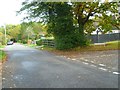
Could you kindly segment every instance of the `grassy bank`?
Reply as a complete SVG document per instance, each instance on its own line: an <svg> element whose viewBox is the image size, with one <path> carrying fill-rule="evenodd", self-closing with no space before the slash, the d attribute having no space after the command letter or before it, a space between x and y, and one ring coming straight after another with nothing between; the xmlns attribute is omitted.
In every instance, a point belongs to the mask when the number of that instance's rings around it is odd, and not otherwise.
<svg viewBox="0 0 120 90"><path fill-rule="evenodd" d="M26 44L22 44L25 46L32 47L36 47L38 45L32 44L28 44L30 45Z"/></svg>
<svg viewBox="0 0 120 90"><path fill-rule="evenodd" d="M4 45L0 45L0 62L4 62L2 61L6 60L6 54L2 49L6 46Z"/></svg>
<svg viewBox="0 0 120 90"><path fill-rule="evenodd" d="M6 58L6 53L4 51L0 50L0 62L3 62Z"/></svg>
<svg viewBox="0 0 120 90"><path fill-rule="evenodd" d="M91 44L90 46L84 47L78 47L73 49L73 50L80 51L98 51L111 50L119 50L120 49L119 44L120 46L120 41L110 41L112 42L107 42L103 44L97 44L99 45Z"/></svg>
<svg viewBox="0 0 120 90"><path fill-rule="evenodd" d="M4 45L0 45L0 48L4 48L6 46Z"/></svg>
<svg viewBox="0 0 120 90"><path fill-rule="evenodd" d="M101 45L96 45L92 44L86 47L80 47L74 48L70 50L62 51L54 49L56 48L43 47L42 49L44 50L56 52L64 52L62 53L67 52L78 52L91 51L99 51L112 50L120 50L119 44L120 46L120 41L110 41L112 42L107 42L103 45L99 44Z"/></svg>

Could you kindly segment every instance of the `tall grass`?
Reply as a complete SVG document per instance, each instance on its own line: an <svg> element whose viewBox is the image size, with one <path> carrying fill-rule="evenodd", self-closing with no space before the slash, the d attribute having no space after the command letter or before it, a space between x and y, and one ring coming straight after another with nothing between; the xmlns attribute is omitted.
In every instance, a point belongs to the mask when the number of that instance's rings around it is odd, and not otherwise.
<svg viewBox="0 0 120 90"><path fill-rule="evenodd" d="M0 50L0 62L2 62L6 57L6 53L4 51Z"/></svg>

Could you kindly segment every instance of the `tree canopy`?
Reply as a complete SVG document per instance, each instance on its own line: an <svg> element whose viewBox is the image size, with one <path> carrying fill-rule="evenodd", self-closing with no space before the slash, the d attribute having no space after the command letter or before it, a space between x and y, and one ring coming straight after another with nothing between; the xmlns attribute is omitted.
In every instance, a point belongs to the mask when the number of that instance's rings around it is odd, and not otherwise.
<svg viewBox="0 0 120 90"><path fill-rule="evenodd" d="M105 33L111 30L113 26L118 28L119 29L120 27L118 26L120 26L118 18L118 6L117 2L108 2L104 3L96 2L70 2L72 3L64 2L41 2L39 0L27 1L23 2L22 6L23 6L19 12L27 12L28 15L29 16L24 18L31 20L40 21L48 26L48 33L52 33L55 39L56 47L58 49L69 49L80 45L81 46L87 45L87 40L85 32L86 33L90 33L96 29L98 27L100 27L103 31Z"/></svg>
<svg viewBox="0 0 120 90"><path fill-rule="evenodd" d="M6 27L2 26L0 28L0 34L1 40L0 38L0 43L5 44L5 27L6 29L6 37L7 41L12 40L16 41L20 41L26 43L28 39L28 35L29 35L29 39L33 40L38 39L39 39L41 34L46 34L46 27L41 24L42 23L36 22L31 22L27 23L23 22L23 23L17 25L7 24L4 26Z"/></svg>

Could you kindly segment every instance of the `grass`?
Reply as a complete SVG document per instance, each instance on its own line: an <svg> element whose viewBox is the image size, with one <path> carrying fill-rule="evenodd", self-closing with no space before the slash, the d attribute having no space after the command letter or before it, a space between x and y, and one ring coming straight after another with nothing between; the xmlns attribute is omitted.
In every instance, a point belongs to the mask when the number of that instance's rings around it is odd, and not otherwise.
<svg viewBox="0 0 120 90"><path fill-rule="evenodd" d="M112 50L120 50L119 44L120 46L120 41L112 41L110 42L106 42L104 47L104 45L96 45L92 44L86 47L80 47L74 48L70 50L63 51L59 50L57 50L54 48L47 47L43 47L42 50L45 50L55 52L59 52L57 53L62 52L63 53L70 52L74 53L75 51L75 53L79 52L92 51L99 51Z"/></svg>
<svg viewBox="0 0 120 90"><path fill-rule="evenodd" d="M6 58L6 53L4 51L0 50L0 62L3 62Z"/></svg>
<svg viewBox="0 0 120 90"><path fill-rule="evenodd" d="M0 45L0 48L4 48L6 46L4 45Z"/></svg>
<svg viewBox="0 0 120 90"><path fill-rule="evenodd" d="M0 45L0 58L0 62L3 62L6 58L6 53L2 50L1 49L5 47L5 45Z"/></svg>
<svg viewBox="0 0 120 90"><path fill-rule="evenodd" d="M24 46L35 47L37 45L33 44L23 44Z"/></svg>
<svg viewBox="0 0 120 90"><path fill-rule="evenodd" d="M79 47L72 49L75 50L78 51L76 50L85 51L98 51L111 50L116 50L120 49L119 44L120 46L120 41L112 41L110 42L106 42L105 45L97 45L91 44L90 46L84 47Z"/></svg>
<svg viewBox="0 0 120 90"><path fill-rule="evenodd" d="M31 44L27 46L31 47L35 47L37 45L33 44Z"/></svg>

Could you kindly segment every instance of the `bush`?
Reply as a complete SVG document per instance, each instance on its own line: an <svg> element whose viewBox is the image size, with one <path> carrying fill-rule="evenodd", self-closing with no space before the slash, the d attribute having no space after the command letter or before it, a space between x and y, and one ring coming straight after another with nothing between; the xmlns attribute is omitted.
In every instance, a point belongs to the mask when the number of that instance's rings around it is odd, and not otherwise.
<svg viewBox="0 0 120 90"><path fill-rule="evenodd" d="M23 40L22 42L23 44L27 44L27 40Z"/></svg>
<svg viewBox="0 0 120 90"><path fill-rule="evenodd" d="M65 50L70 49L75 47L76 45L74 42L74 36L72 35L65 35L61 37L57 36L55 39L55 47L60 50Z"/></svg>
<svg viewBox="0 0 120 90"><path fill-rule="evenodd" d="M19 40L18 39L18 43L21 43L23 41Z"/></svg>
<svg viewBox="0 0 120 90"><path fill-rule="evenodd" d="M39 46L42 45L42 40L38 40L37 42L36 40L36 44Z"/></svg>

